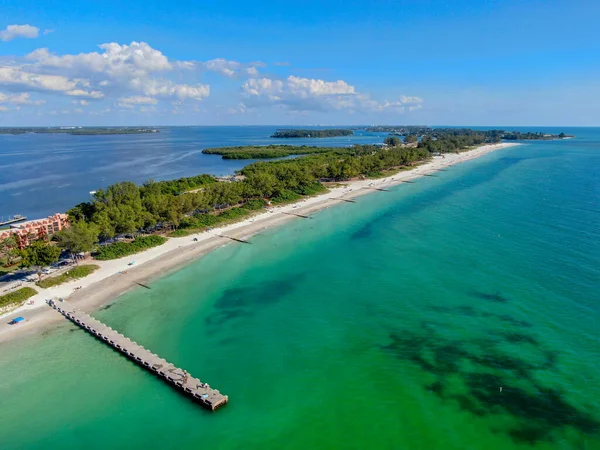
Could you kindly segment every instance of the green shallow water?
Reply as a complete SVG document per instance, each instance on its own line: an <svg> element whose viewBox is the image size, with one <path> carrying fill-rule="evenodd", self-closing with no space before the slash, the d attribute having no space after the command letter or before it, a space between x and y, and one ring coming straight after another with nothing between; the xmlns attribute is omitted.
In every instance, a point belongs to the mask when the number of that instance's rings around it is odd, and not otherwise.
<svg viewBox="0 0 600 450"><path fill-rule="evenodd" d="M230 396L230 405L215 413L206 412L163 383L69 324L34 338L0 347L0 448L245 448L520 449L600 449L600 270L600 132L589 129L574 141L537 143L497 152L407 185L315 214L315 220L301 220L252 238L253 245L229 245L171 275L151 283L152 290L133 290L95 316Z"/></svg>

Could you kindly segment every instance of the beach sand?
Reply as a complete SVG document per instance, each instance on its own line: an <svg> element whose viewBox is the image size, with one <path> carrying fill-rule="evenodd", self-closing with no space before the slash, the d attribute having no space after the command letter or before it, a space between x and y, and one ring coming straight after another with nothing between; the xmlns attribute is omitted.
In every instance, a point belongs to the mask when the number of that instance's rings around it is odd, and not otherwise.
<svg viewBox="0 0 600 450"><path fill-rule="evenodd" d="M296 203L276 207L236 223L186 237L169 239L165 244L131 256L112 261L93 261L101 267L88 277L48 289L42 289L31 283L23 283L34 287L39 293L31 298L33 305L27 304L0 316L0 343L40 332L45 329L64 325L67 321L45 304L45 300L51 298L66 298L78 308L89 313L112 301L125 292L158 277L164 276L219 247L233 241L216 235L220 234L243 239L297 218L286 213L306 215L343 202L335 198L350 199L374 192L374 188L381 189L420 177L440 169L482 156L490 152L520 144L514 143L502 143L481 146L473 150L457 154L447 154L443 157L436 157L414 169L376 180L362 180L340 183L324 194L304 199ZM9 320L20 315L27 320L17 325L8 325ZM127 265L134 260L134 266Z"/></svg>

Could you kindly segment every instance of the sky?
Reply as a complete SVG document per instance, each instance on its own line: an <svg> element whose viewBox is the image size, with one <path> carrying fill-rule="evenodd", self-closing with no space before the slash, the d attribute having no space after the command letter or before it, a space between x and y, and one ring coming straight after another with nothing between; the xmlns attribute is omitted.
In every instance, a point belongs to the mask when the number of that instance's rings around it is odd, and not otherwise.
<svg viewBox="0 0 600 450"><path fill-rule="evenodd" d="M345 125L362 124L600 126L600 2L593 0L546 1L528 0L397 0L347 0L255 1L217 0L127 1L1 0L0 7L0 126L137 125Z"/></svg>

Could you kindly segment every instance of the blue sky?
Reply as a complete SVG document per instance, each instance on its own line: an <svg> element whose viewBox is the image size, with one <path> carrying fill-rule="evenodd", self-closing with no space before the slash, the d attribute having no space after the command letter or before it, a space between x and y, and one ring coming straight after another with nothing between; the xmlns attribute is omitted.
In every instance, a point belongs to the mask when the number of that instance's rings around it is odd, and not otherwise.
<svg viewBox="0 0 600 450"><path fill-rule="evenodd" d="M366 124L527 125L600 125L600 33L598 29L600 2L588 1L476 0L454 1L264 1L113 1L4 0L1 7L0 38L0 126L54 125Z"/></svg>

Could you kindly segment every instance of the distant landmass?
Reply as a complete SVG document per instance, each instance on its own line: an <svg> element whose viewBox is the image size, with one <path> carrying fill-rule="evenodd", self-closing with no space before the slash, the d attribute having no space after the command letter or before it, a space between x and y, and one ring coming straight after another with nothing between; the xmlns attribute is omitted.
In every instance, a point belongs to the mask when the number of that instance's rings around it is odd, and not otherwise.
<svg viewBox="0 0 600 450"><path fill-rule="evenodd" d="M231 147L209 148L203 150L202 153L205 154L222 155L222 159L261 159L276 158L297 155L302 155L324 153L332 152L341 153L347 153L351 149L342 147L325 147L285 145L269 145L267 146L237 146Z"/></svg>
<svg viewBox="0 0 600 450"><path fill-rule="evenodd" d="M433 131L433 129L427 126L423 126L417 125L413 126L399 125L394 126L375 126L356 128L355 129L359 130L363 130L369 132L386 132L398 135L410 135L408 134L422 135L427 134Z"/></svg>
<svg viewBox="0 0 600 450"><path fill-rule="evenodd" d="M275 138L326 138L331 137L350 136L354 134L353 130L347 129L333 129L313 130L292 129L288 130L278 130L270 137Z"/></svg>
<svg viewBox="0 0 600 450"><path fill-rule="evenodd" d="M103 135L126 134L156 133L160 131L158 129L146 128L121 127L117 128L99 127L90 128L86 127L33 127L23 128L19 127L17 128L0 128L0 134L7 134L16 135L32 133L41 134L58 134L81 135Z"/></svg>

